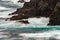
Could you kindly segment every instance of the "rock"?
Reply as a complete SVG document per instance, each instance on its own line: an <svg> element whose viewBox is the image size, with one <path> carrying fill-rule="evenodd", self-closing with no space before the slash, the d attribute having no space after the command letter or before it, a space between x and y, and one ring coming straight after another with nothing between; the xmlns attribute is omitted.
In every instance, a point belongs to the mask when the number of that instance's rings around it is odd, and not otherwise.
<svg viewBox="0 0 60 40"><path fill-rule="evenodd" d="M57 11L54 12L50 17L50 21L48 25L60 25L60 7L57 7Z"/></svg>
<svg viewBox="0 0 60 40"><path fill-rule="evenodd" d="M49 17L52 13L55 7L57 2L59 1L57 0L30 0L30 2L25 2L23 7L22 8L18 8L16 12L15 10L15 12L8 15L11 15L18 14L18 16L14 16L9 19L12 20L17 20L26 19L34 17ZM17 1L20 2L24 2L24 0L19 0L21 1ZM23 21L22 20L22 22L23 22ZM24 22L25 24L25 21Z"/></svg>

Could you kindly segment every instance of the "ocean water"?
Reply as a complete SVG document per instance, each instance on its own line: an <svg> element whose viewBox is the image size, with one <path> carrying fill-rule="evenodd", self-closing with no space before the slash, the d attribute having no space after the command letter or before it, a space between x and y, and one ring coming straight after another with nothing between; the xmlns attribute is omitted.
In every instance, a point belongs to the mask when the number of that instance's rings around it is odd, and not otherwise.
<svg viewBox="0 0 60 40"><path fill-rule="evenodd" d="M16 3L18 2L14 0L8 1L10 0L5 1L7 0L0 0L0 40L37 40L37 39L41 40L39 39L44 40L49 40L49 38L56 38L58 40L60 40L60 26L47 26L47 25L49 22L49 18L48 17L46 18L47 17L35 18L30 18L27 20L31 23L29 24L24 24L17 21L19 20L15 21L17 20L14 21L7 20L9 21L7 21L4 19L12 17L13 16L15 15L8 16L10 15L7 14L14 13L12 12L16 11L17 7L18 8L24 7L23 6L24 3ZM23 18L23 20L24 20L24 19ZM52 39L50 39L50 40L51 40Z"/></svg>

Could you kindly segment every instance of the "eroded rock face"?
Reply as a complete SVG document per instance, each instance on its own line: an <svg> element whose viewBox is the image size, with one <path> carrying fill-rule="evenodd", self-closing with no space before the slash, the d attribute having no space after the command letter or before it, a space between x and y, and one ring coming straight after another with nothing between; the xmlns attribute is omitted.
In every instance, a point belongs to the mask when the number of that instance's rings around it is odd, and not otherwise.
<svg viewBox="0 0 60 40"><path fill-rule="evenodd" d="M19 1L20 2L25 2L24 6L22 8L18 8L17 11L13 12L15 13L8 14L10 15L19 14L16 16L14 16L9 19L12 20L17 20L26 19L34 17L49 17L52 13L58 1L59 0L30 0L30 2L26 2L23 0ZM22 22L23 22L23 21L22 20Z"/></svg>

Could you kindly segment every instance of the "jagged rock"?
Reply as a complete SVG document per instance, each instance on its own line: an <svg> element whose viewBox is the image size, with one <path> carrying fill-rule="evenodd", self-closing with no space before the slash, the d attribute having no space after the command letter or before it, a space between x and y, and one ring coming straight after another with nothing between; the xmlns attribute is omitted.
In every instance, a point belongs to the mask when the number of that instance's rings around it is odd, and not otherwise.
<svg viewBox="0 0 60 40"><path fill-rule="evenodd" d="M58 1L59 0L30 0L30 2L25 2L24 6L22 8L18 8L16 12L15 10L15 12L8 15L11 15L18 14L18 16L14 16L9 19L12 20L17 20L26 19L34 17L49 17L52 13ZM20 0L22 1L18 1L20 2L24 2L24 0ZM25 22L25 21L24 20L24 22Z"/></svg>

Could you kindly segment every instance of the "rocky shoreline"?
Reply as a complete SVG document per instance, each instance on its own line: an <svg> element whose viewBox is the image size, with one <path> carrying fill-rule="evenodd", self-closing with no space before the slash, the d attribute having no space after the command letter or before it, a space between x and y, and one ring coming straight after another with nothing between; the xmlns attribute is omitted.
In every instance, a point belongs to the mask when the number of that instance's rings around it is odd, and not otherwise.
<svg viewBox="0 0 60 40"><path fill-rule="evenodd" d="M50 23L47 25L60 25L60 17L59 19L60 15L60 1L58 0L31 0L30 2L26 2L25 1L24 6L22 8L18 8L17 11L15 11L14 13L8 14L11 15L19 14L16 16L14 16L9 19L11 20L18 20L31 18L36 17L36 18L43 17L49 17L50 19ZM20 22L27 23L28 24L29 23L28 20L24 21L24 20ZM18 1L20 2L24 2L23 0L20 0L22 1Z"/></svg>

